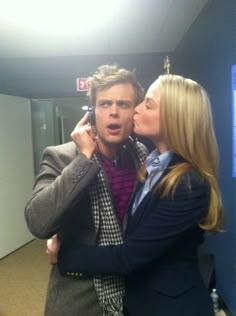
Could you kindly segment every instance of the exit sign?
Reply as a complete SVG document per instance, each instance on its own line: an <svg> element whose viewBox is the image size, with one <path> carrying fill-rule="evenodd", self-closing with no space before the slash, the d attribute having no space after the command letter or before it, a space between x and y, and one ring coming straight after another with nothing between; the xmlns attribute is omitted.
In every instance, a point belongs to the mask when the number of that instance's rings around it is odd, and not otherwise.
<svg viewBox="0 0 236 316"><path fill-rule="evenodd" d="M77 78L76 81L76 91L88 91L88 87L87 80L89 79L85 78Z"/></svg>

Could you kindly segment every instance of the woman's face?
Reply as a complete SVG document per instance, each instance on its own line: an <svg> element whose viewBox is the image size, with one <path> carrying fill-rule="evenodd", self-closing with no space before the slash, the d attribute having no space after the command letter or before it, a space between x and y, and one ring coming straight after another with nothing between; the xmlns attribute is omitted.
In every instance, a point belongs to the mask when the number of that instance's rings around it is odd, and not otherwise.
<svg viewBox="0 0 236 316"><path fill-rule="evenodd" d="M134 120L134 132L138 135L147 137L149 139L158 147L162 141L160 115L160 96L158 84L158 80L156 80L150 87L147 92L144 101L138 105L135 109Z"/></svg>

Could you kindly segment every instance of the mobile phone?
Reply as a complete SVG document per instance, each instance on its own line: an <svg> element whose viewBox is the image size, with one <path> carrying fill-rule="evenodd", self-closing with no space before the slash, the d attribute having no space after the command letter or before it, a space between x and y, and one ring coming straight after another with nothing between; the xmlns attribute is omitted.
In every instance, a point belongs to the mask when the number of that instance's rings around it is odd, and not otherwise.
<svg viewBox="0 0 236 316"><path fill-rule="evenodd" d="M95 108L91 106L91 107L88 108L89 116L89 123L92 125L90 126L94 126L96 125L95 112Z"/></svg>

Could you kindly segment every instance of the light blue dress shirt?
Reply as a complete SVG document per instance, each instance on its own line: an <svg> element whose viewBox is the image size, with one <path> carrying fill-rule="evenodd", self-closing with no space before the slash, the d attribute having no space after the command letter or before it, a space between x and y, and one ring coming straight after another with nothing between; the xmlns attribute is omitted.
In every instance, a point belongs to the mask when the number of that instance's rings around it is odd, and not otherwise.
<svg viewBox="0 0 236 316"><path fill-rule="evenodd" d="M147 156L146 161L146 167L147 173L148 175L144 185L138 192L136 195L133 205L132 210L132 215L134 214L138 206L141 202L148 192L150 192L154 185L158 180L161 176L164 170L165 170L169 163L173 152L171 151L164 152L163 154L159 154L158 149L156 149L153 151Z"/></svg>

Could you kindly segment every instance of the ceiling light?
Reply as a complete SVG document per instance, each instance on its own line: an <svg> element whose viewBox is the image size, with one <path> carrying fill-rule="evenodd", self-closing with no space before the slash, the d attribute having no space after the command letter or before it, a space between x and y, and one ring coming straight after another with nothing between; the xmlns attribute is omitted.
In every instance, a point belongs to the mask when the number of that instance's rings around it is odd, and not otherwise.
<svg viewBox="0 0 236 316"><path fill-rule="evenodd" d="M61 37L62 36L70 36L78 34L86 34L106 25L113 16L116 10L118 5L121 0L62 0L42 0L38 1L30 0L8 0L1 3L0 21L6 23L9 27L22 30L29 33L40 33L49 36L53 35Z"/></svg>

